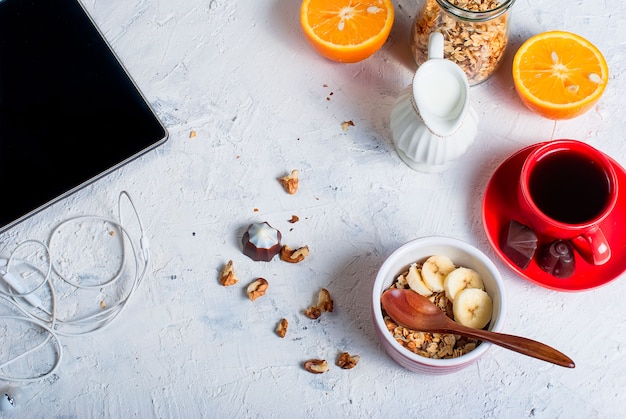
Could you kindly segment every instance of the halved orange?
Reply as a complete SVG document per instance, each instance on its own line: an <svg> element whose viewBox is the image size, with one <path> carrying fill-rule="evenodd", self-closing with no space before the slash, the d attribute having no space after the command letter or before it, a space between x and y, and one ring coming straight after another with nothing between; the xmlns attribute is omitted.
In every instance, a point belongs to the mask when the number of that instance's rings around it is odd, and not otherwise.
<svg viewBox="0 0 626 419"><path fill-rule="evenodd" d="M549 119L569 119L581 115L595 105L603 93L608 82L608 66L600 50L590 42L579 35L562 31L548 31L534 36L525 41L515 54L512 66L514 85L522 102L533 111Z"/></svg>
<svg viewBox="0 0 626 419"><path fill-rule="evenodd" d="M304 35L311 45L323 56L331 60L347 63L352 63L360 61L370 56L380 49L387 40L394 21L394 10L391 0L303 0L300 11L300 22Z"/></svg>

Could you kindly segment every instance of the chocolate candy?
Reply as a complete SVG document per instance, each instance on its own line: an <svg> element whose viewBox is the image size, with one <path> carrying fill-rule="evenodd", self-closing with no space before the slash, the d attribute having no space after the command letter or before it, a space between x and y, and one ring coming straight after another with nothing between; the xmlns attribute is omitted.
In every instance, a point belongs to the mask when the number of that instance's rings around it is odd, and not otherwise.
<svg viewBox="0 0 626 419"><path fill-rule="evenodd" d="M281 249L281 244L280 242L282 237L280 231L272 227L266 222L252 223L242 237L243 253L255 261L269 261L273 259L275 255L279 253Z"/></svg>
<svg viewBox="0 0 626 419"><path fill-rule="evenodd" d="M502 251L511 261L522 269L526 269L533 258L537 248L537 236L534 231L527 226L511 219L504 227L501 233L500 240L500 247Z"/></svg>
<svg viewBox="0 0 626 419"><path fill-rule="evenodd" d="M561 240L556 240L542 247L539 252L537 258L537 262L540 268L546 272L558 278L568 278L575 272L575 262L574 249L572 245L569 241Z"/></svg>

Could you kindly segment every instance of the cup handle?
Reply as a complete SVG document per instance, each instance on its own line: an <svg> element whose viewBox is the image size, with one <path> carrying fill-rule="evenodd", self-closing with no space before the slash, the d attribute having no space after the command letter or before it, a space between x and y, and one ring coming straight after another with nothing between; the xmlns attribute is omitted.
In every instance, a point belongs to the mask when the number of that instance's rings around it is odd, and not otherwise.
<svg viewBox="0 0 626 419"><path fill-rule="evenodd" d="M596 265L601 265L607 263L611 256L611 251L607 240L601 229L597 227L575 238L571 239L572 243L581 256L590 263Z"/></svg>

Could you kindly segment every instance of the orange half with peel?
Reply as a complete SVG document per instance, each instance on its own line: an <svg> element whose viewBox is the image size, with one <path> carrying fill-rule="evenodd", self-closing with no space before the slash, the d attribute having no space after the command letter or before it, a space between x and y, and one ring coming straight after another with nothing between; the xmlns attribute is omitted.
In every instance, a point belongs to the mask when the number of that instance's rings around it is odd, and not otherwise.
<svg viewBox="0 0 626 419"><path fill-rule="evenodd" d="M556 120L573 118L586 112L595 105L603 93L608 82L608 67L605 59L599 49L581 36L563 31L548 31L534 36L525 41L515 54L512 67L514 84L521 101L531 110L547 118Z"/></svg>
<svg viewBox="0 0 626 419"><path fill-rule="evenodd" d="M357 62L369 57L381 48L388 38L394 19L394 9L391 0L303 0L300 11L300 21L302 30L306 38L316 51L328 59L339 62L350 63Z"/></svg>

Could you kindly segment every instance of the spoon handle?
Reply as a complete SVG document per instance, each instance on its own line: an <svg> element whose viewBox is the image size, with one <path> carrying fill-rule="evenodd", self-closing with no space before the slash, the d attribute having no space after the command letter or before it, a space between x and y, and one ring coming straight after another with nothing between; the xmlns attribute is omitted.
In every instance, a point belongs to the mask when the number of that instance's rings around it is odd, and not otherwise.
<svg viewBox="0 0 626 419"><path fill-rule="evenodd" d="M522 337L484 330L471 328L455 324L454 331L452 331L468 337L472 337L493 343L516 352L545 361L561 366L571 368L575 367L573 360L559 351L547 345L534 340Z"/></svg>

